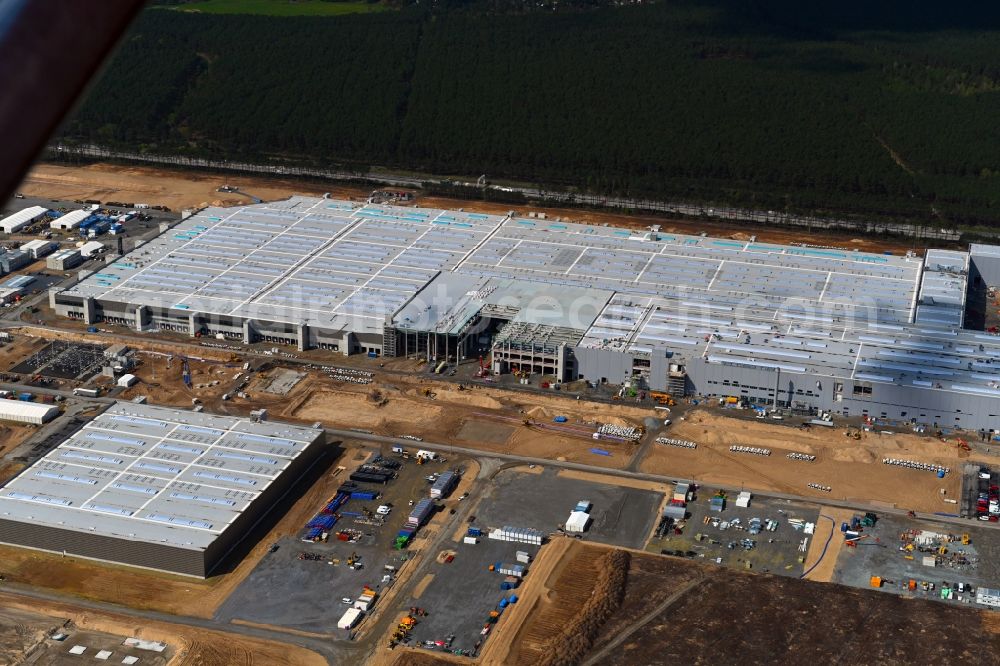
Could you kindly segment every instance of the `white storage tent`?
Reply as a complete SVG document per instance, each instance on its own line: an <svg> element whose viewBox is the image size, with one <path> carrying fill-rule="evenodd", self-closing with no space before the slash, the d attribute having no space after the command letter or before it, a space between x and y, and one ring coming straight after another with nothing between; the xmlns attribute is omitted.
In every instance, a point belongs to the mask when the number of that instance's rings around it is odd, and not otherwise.
<svg viewBox="0 0 1000 666"><path fill-rule="evenodd" d="M89 210L75 210L53 220L50 224L51 229L60 229L69 230L77 227L92 214Z"/></svg>
<svg viewBox="0 0 1000 666"><path fill-rule="evenodd" d="M29 207L0 220L0 231L7 233L15 233L23 228L46 213L48 209L41 206Z"/></svg>
<svg viewBox="0 0 1000 666"><path fill-rule="evenodd" d="M565 530L568 532L577 532L577 533L586 531L590 521L590 516L588 513L580 511L572 511L565 525Z"/></svg>
<svg viewBox="0 0 1000 666"><path fill-rule="evenodd" d="M17 400L5 399L0 401L0 420L40 425L52 419L59 414L59 408L53 405L38 404Z"/></svg>
<svg viewBox="0 0 1000 666"><path fill-rule="evenodd" d="M92 241L85 243L79 248L81 253L84 257L89 258L93 256L104 249L104 244L98 241Z"/></svg>
<svg viewBox="0 0 1000 666"><path fill-rule="evenodd" d="M130 387L136 383L139 379L133 374L125 374L120 377L117 381L117 386L122 387Z"/></svg>

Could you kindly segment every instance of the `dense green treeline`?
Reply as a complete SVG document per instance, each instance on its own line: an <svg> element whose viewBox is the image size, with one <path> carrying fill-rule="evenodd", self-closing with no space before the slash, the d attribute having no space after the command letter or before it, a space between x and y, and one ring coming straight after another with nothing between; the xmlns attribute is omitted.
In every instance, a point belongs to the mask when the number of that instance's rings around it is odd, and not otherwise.
<svg viewBox="0 0 1000 666"><path fill-rule="evenodd" d="M776 208L900 216L934 223L990 224L998 217L1000 190L1000 9L899 1L794 3L789 0L664 0L657 4L574 11L497 11L498 3L453 3L446 9L419 8L335 18L195 15L158 8L144 13L63 133L65 138L220 156L336 164L382 165L444 174L479 175L637 195L684 198Z"/></svg>

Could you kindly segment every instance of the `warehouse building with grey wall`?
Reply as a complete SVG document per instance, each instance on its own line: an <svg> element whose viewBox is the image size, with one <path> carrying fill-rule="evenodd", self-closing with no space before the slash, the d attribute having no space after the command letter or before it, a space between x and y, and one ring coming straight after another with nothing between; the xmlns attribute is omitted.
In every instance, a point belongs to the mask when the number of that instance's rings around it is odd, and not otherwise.
<svg viewBox="0 0 1000 666"><path fill-rule="evenodd" d="M116 403L32 465L0 487L0 543L202 578L208 576L322 454L323 430L270 422L263 422L132 403Z"/></svg>
<svg viewBox="0 0 1000 666"><path fill-rule="evenodd" d="M92 323L105 321L152 333L166 330L250 342L265 341L373 355L423 357L435 365L488 358L494 372L522 371L563 381L578 379L688 394L743 397L759 404L973 429L996 429L1000 403L1000 337L964 328L968 282L1000 284L1000 247L977 245L969 253L936 249L896 256L839 249L663 233L657 226L639 230L574 224L555 220L294 197L288 200L227 209L208 208L65 290L50 292L50 304L59 314Z"/></svg>

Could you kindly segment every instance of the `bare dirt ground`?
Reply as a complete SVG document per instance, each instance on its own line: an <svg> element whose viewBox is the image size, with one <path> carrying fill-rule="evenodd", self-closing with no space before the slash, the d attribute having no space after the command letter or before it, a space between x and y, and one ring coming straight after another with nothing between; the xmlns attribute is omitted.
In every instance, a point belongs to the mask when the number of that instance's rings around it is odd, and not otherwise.
<svg viewBox="0 0 1000 666"><path fill-rule="evenodd" d="M81 609L70 604L31 600L0 592L0 605L7 609L16 609L70 619L80 628L128 637L129 636L163 642L177 650L169 666L215 666L288 664L298 666L318 666L326 664L326 660L316 653L294 645L266 641L243 636L144 619L140 621L126 615Z"/></svg>
<svg viewBox="0 0 1000 666"><path fill-rule="evenodd" d="M25 425L12 423L0 422L0 456L5 455L16 448L20 444L36 432L37 428L36 426Z"/></svg>
<svg viewBox="0 0 1000 666"><path fill-rule="evenodd" d="M961 484L960 466L969 456L951 444L933 438L901 433L890 435L862 432L860 441L846 437L844 428L814 428L803 430L764 421L736 419L697 409L671 427L668 436L697 442L697 450L655 444L641 463L641 471L699 479L706 482L732 486L744 484L751 489L792 493L799 495L882 502L902 508L930 512L954 510L953 505L944 503L942 498L958 498ZM953 471L941 480L931 473L884 465L881 460L887 456L941 464ZM734 443L772 449L772 455L767 457L729 452ZM816 462L804 462L787 459L786 454L794 451L816 455ZM808 488L810 482L832 487L831 493Z"/></svg>
<svg viewBox="0 0 1000 666"><path fill-rule="evenodd" d="M600 628L589 655L580 663L629 666L633 664L773 664L778 653L780 663L817 664L862 663L866 664L943 663L993 664L1000 645L1000 616L994 613L843 586L725 569L675 558L632 552L623 599L617 612ZM518 609L531 611L507 654L482 654L480 664L535 663L540 655L529 655L538 641L527 635L567 616L573 592L585 596L587 582L566 574L609 551L599 544L579 543L568 549L546 577L543 594L537 604L520 604ZM392 666L441 666L456 662L451 656L409 650L397 654Z"/></svg>
<svg viewBox="0 0 1000 666"><path fill-rule="evenodd" d="M935 663L992 664L1000 647L996 614L932 601L905 599L899 596L843 586L724 569L673 558L633 553L624 600L616 616L606 624L585 664L619 665L730 664L880 664ZM688 583L690 587L671 602L671 596Z"/></svg>
<svg viewBox="0 0 1000 666"><path fill-rule="evenodd" d="M832 580L836 563L839 555L844 546L844 539L840 536L839 527L842 522L849 522L856 512L832 507L824 507L821 512L821 517L817 524L810 541L803 569L809 573L803 577L809 580L820 582L828 582Z"/></svg>
<svg viewBox="0 0 1000 666"><path fill-rule="evenodd" d="M496 389L478 388L459 391L455 386L418 377L395 376L369 385L338 383L316 372L309 380L301 382L283 399L289 405L280 413L282 418L292 418L304 421L321 421L332 426L361 428L385 435L412 435L435 441L451 441L483 450L561 460L580 461L608 467L625 467L635 450L635 445L601 442L600 447L610 452L611 456L600 456L589 453L594 442L587 435L565 435L534 425L524 425L525 418L539 425L551 424L555 415L567 416L567 425L584 427L597 422L640 425L651 410L619 405L608 405L543 395L528 395ZM373 390L380 390L380 401L371 398Z"/></svg>
<svg viewBox="0 0 1000 666"><path fill-rule="evenodd" d="M45 638L51 631L60 627L64 624L64 620L51 618L31 612L24 611L4 606L0 611L0 664L16 664L23 663L27 655L39 644L43 642Z"/></svg>
<svg viewBox="0 0 1000 666"><path fill-rule="evenodd" d="M222 185L233 185L266 201L286 198L294 194L319 195L328 192L339 198L365 198L371 189L302 180L197 172L153 167L98 164L75 166L42 163L34 167L19 188L23 193L46 198L115 200L165 205L175 210L216 205L226 206L249 203L248 197L217 191ZM643 228L656 224L665 232L697 235L704 232L714 236L746 240L753 234L762 242L779 243L805 242L874 252L891 251L899 253L913 248L899 239L852 238L841 234L821 233L709 221L683 221L651 215L631 215L575 208L544 208L532 206L518 210L522 215L532 210L543 211L549 217L587 224L605 224L622 227ZM511 204L482 202L453 198L418 195L415 205L500 214L505 214L512 208Z"/></svg>
<svg viewBox="0 0 1000 666"><path fill-rule="evenodd" d="M0 346L0 371L7 372L17 365L27 357L39 351L47 345L49 340L38 337L31 337L24 335L15 335L10 343Z"/></svg>
<svg viewBox="0 0 1000 666"><path fill-rule="evenodd" d="M536 580L527 582L524 592L529 594L520 595L518 603L510 614L520 614L517 633L508 630L507 640L488 642L482 656L484 663L505 664L533 664L545 653L550 640L578 613L580 608L593 594L600 561L606 550L586 548L579 542L564 538L551 542L561 546L561 552L550 553L545 571L532 570L531 574Z"/></svg>
<svg viewBox="0 0 1000 666"><path fill-rule="evenodd" d="M325 500L332 496L343 481L342 473L336 472L336 465L332 465L329 472L324 474L280 519L267 535L259 540L232 570L205 580L176 576L110 564L97 563L82 559L0 545L0 573L10 581L49 589L89 599L119 604L132 608L208 618L212 616L217 608L250 573L273 542L284 536L296 534ZM346 459L354 454L349 449L341 459Z"/></svg>
<svg viewBox="0 0 1000 666"><path fill-rule="evenodd" d="M35 165L18 189L28 195L55 199L139 202L166 206L174 210L209 206L231 206L251 203L249 198L238 194L218 192L218 188L229 184L264 200L279 200L294 194L321 196L325 191L344 198L367 196L368 190L298 180L205 173L138 166L99 164L76 166L43 163Z"/></svg>

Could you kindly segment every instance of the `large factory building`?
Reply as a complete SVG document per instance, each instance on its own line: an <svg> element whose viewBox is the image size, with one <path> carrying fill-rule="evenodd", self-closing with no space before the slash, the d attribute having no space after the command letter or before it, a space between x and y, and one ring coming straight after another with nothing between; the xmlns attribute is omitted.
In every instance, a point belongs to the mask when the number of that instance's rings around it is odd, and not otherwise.
<svg viewBox="0 0 1000 666"><path fill-rule="evenodd" d="M205 578L321 455L323 430L130 403L116 403L31 466L0 487L0 539L1 543Z"/></svg>
<svg viewBox="0 0 1000 666"><path fill-rule="evenodd" d="M1000 421L1000 336L964 329L967 285L1000 284L1000 247L977 245L969 252L935 250L903 256L715 238L575 224L539 219L294 197L286 201L227 209L209 208L68 289L51 293L51 304L60 314L93 323L104 320L146 331L170 330L250 342L269 341L372 355L423 356L435 364L488 358L495 372L519 371L610 384L631 384L676 393L743 397L762 404L969 429L994 429Z"/></svg>

